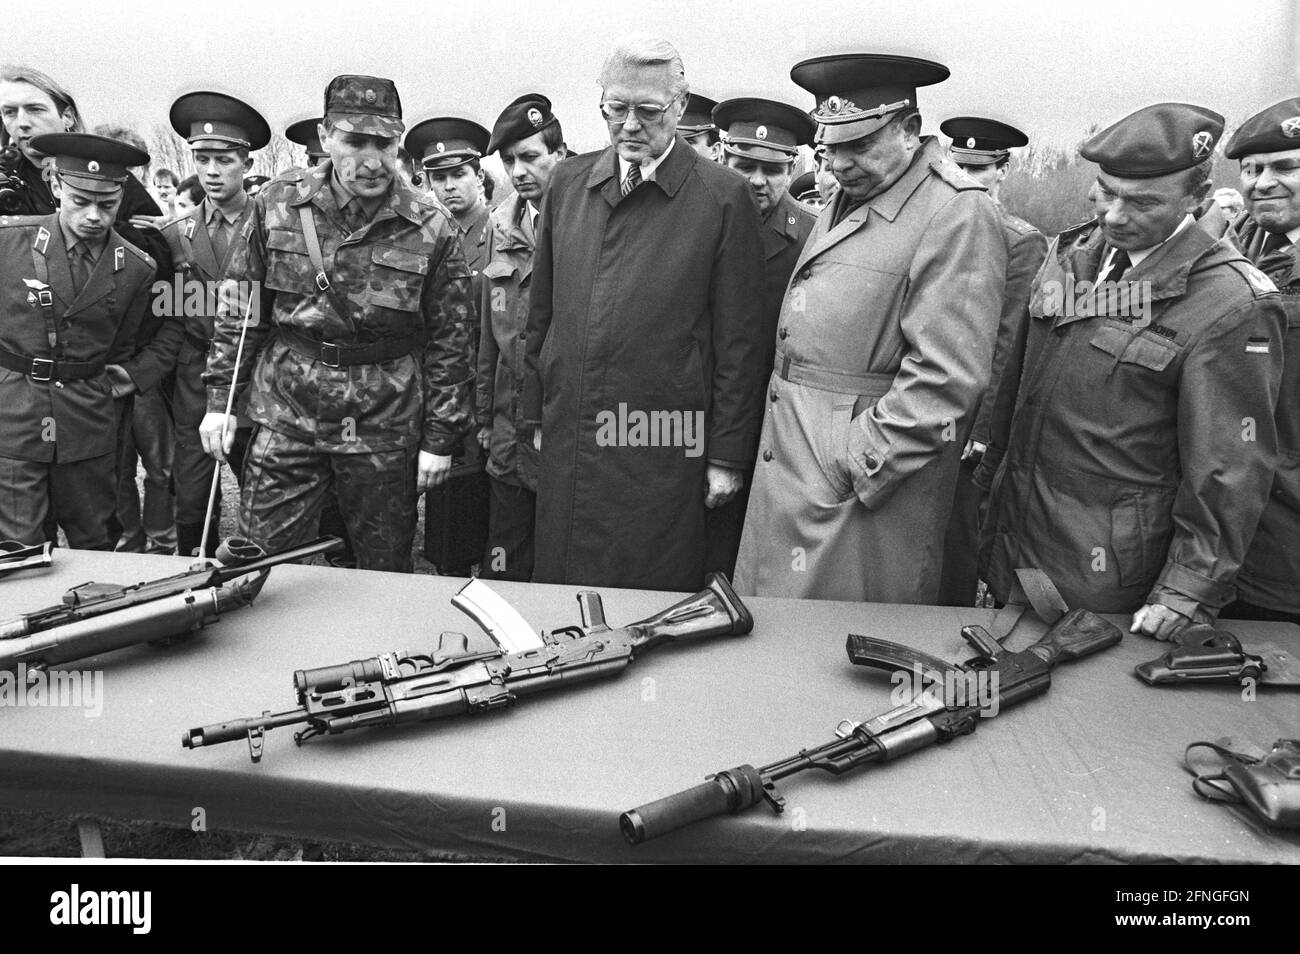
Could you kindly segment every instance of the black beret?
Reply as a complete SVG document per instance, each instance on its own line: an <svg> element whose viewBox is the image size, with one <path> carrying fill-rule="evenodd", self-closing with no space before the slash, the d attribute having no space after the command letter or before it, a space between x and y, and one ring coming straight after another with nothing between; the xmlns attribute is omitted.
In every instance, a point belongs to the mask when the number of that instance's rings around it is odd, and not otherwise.
<svg viewBox="0 0 1300 954"><path fill-rule="evenodd" d="M551 113L551 100L539 93L528 93L517 98L505 108L495 122L486 150L486 154L494 153L506 145L530 137L557 123L558 119Z"/></svg>
<svg viewBox="0 0 1300 954"><path fill-rule="evenodd" d="M1124 178L1154 178L1188 169L1212 157L1215 146L1224 129L1224 118L1218 113L1203 107L1179 103L1161 103L1142 108L1096 134L1080 147L1080 154L1084 159L1098 163L1107 174Z"/></svg>
<svg viewBox="0 0 1300 954"><path fill-rule="evenodd" d="M1276 103L1246 120L1236 131L1225 148L1225 156L1230 159L1240 159L1248 155L1300 149L1300 96Z"/></svg>

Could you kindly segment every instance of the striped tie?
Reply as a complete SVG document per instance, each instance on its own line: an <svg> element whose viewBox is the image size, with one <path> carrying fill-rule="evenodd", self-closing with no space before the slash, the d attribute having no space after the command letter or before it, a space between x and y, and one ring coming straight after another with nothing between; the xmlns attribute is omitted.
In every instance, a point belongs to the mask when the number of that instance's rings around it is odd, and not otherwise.
<svg viewBox="0 0 1300 954"><path fill-rule="evenodd" d="M642 182L639 164L632 164L628 173L621 186L622 195L626 196L638 186Z"/></svg>

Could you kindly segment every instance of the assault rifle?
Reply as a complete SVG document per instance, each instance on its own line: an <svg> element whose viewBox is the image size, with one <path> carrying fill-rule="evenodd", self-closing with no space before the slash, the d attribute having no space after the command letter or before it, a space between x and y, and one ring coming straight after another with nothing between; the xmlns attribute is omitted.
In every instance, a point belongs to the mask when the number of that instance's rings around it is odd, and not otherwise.
<svg viewBox="0 0 1300 954"><path fill-rule="evenodd" d="M722 574L709 574L708 588L649 618L613 630L606 624L600 595L589 590L578 594L583 626L561 627L539 637L509 604L479 580L472 580L456 594L451 603L479 624L495 644L491 649L470 653L464 634L443 632L436 652L392 652L340 665L295 671L298 708L192 729L182 736L183 747L194 748L247 739L253 763L261 760L266 729L299 724L308 726L293 736L298 745L315 736L374 726L403 724L469 713L479 713L510 705L521 696L620 673L639 652L672 640L751 632L753 618Z"/></svg>
<svg viewBox="0 0 1300 954"><path fill-rule="evenodd" d="M33 546L28 546L12 541L0 541L0 577L19 570L40 567L52 566L52 544L48 542Z"/></svg>
<svg viewBox="0 0 1300 954"><path fill-rule="evenodd" d="M145 642L154 642L188 634L218 620L223 613L251 604L262 588L272 567L340 548L343 542L335 537L323 537L313 542L270 555L248 541L232 537L218 549L216 564L197 564L186 573L128 586L89 582L68 590L60 604L0 622L0 671L23 664L29 672Z"/></svg>
<svg viewBox="0 0 1300 954"><path fill-rule="evenodd" d="M1039 641L1021 652L1006 651L982 626L963 627L961 634L978 654L963 665L954 665L900 644L857 635L848 636L847 651L852 664L919 674L927 688L909 702L864 722L842 721L836 729L837 739L757 769L747 764L715 774L699 785L621 814L619 821L622 834L633 846L707 818L745 810L765 799L776 813L784 811L784 798L776 791L775 782L814 767L838 776L872 762L888 760L934 743L948 741L974 731L982 713L990 708L963 690L982 678L994 685L999 710L1048 691L1051 669L1062 662L1077 659L1121 642L1122 632L1109 622L1085 610L1074 610L1061 617ZM933 691L940 684L952 691Z"/></svg>

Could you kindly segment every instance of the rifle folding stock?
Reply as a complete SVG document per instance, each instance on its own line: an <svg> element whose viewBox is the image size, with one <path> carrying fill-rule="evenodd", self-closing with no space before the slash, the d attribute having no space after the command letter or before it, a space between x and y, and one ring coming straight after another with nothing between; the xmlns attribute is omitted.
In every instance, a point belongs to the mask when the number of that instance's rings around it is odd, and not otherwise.
<svg viewBox="0 0 1300 954"><path fill-rule="evenodd" d="M182 745L190 749L247 738L252 761L260 761L266 729L295 724L308 726L293 737L298 745L319 734L334 734L358 728L409 723L499 708L513 704L519 697L621 672L639 652L676 639L750 633L754 620L722 574L710 574L707 589L648 618L614 630L606 624L600 595L587 591L578 595L584 625L561 627L539 638L522 618L483 583L472 580L451 602L481 625L495 645L492 649L470 653L464 634L443 632L435 652L393 652L340 665L296 671L294 677L298 708L192 729L182 736Z"/></svg>
<svg viewBox="0 0 1300 954"><path fill-rule="evenodd" d="M224 612L250 605L261 589L272 567L342 547L339 538L325 537L305 545L270 555L250 542L233 537L219 547L216 565L201 566L176 576L127 586L89 582L68 590L60 604L0 622L0 670L15 668L21 663L31 670L74 661L136 644L183 636L218 620Z"/></svg>
<svg viewBox="0 0 1300 954"><path fill-rule="evenodd" d="M24 569L52 566L52 544L48 542L33 546L28 546L12 541L0 541L0 577Z"/></svg>
<svg viewBox="0 0 1300 954"><path fill-rule="evenodd" d="M778 814L784 809L784 798L776 791L776 781L808 769L819 769L838 776L875 761L883 761L973 732L986 707L964 696L961 683L948 676L997 678L997 710L1046 692L1050 685L1050 670L1062 662L1077 659L1119 643L1123 634L1116 626L1089 612L1076 609L1064 615L1037 643L1018 653L1005 650L980 626L963 627L962 636L978 654L962 666L950 664L899 644L850 634L846 647L852 663L876 668L924 673L928 686L909 702L864 722L842 721L836 729L837 739L760 768L744 765L709 776L704 783L623 813L618 821L625 839L633 846L710 817L738 813L765 800ZM957 685L958 692L941 691L941 687Z"/></svg>

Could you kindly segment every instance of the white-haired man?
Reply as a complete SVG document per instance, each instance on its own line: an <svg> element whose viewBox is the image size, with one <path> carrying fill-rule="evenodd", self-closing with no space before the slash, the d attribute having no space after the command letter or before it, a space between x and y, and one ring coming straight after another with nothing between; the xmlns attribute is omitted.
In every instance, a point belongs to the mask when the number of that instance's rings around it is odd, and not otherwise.
<svg viewBox="0 0 1300 954"><path fill-rule="evenodd" d="M538 431L541 452L534 577L537 581L684 590L698 589L704 574L705 508L722 505L740 491L742 470L753 458L760 423L763 343L751 332L763 306L764 264L759 215L744 178L700 157L675 134L689 93L680 55L667 41L636 35L619 41L601 72L602 108L612 145L602 152L574 158L558 166L542 206L530 296L523 418Z"/></svg>

